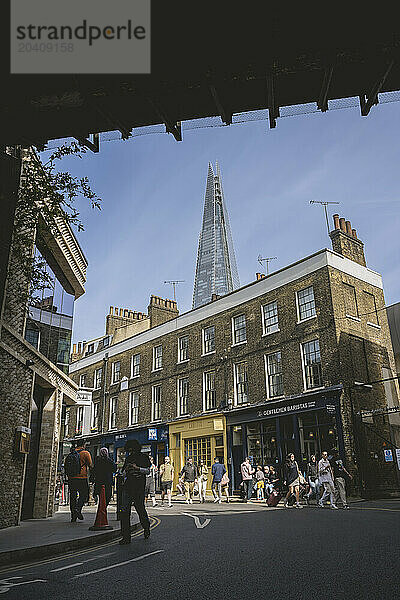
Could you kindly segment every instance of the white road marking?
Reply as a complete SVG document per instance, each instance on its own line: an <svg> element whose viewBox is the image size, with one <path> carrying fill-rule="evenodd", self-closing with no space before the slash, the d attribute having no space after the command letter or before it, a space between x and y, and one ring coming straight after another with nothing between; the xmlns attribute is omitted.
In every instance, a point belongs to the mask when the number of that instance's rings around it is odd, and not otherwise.
<svg viewBox="0 0 400 600"><path fill-rule="evenodd" d="M163 550L156 550L158 551L151 552L129 560L118 563L94 570L90 571L80 574L74 576L74 578L79 578L111 569L128 564L132 562L138 561L150 556L163 552L165 551Z"/></svg>
<svg viewBox="0 0 400 600"><path fill-rule="evenodd" d="M8 592L12 587L20 586L21 585L25 585L37 582L47 582L47 580L38 579L21 582L12 582L11 580L19 579L23 578L18 576L19 577L12 577L1 580L0 581L0 594Z"/></svg>
<svg viewBox="0 0 400 600"><path fill-rule="evenodd" d="M88 562L94 561L95 560L99 560L105 557L116 554L114 553L107 553L100 556L85 560L85 561L80 562L57 568L50 571L51 573L65 570L78 566L80 566Z"/></svg>
<svg viewBox="0 0 400 600"><path fill-rule="evenodd" d="M205 520L202 524L198 518L199 517L193 514L184 512L183 514L190 517L194 519L196 526L196 527L201 529L207 526L211 521L211 519L205 519Z"/></svg>

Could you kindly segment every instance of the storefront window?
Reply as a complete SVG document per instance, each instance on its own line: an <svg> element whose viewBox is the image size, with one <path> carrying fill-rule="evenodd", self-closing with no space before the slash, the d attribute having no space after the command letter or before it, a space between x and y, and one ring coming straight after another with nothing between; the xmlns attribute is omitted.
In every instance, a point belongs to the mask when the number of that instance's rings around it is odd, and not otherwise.
<svg viewBox="0 0 400 600"><path fill-rule="evenodd" d="M313 453L318 459L324 451L330 452L333 447L337 447L337 443L336 423L335 416L328 414L326 409L315 411L308 413L304 413L298 416L300 443L302 457L304 461L308 461Z"/></svg>
<svg viewBox="0 0 400 600"><path fill-rule="evenodd" d="M185 462L190 458L192 458L195 465L199 464L199 461L202 460L210 467L212 463L211 460L211 437L205 437L203 438L195 438L185 439Z"/></svg>

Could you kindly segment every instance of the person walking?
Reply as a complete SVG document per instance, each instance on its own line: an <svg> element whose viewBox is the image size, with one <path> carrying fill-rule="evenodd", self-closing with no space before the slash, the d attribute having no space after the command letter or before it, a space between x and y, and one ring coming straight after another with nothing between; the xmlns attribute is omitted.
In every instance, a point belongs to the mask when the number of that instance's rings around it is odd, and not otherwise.
<svg viewBox="0 0 400 600"><path fill-rule="evenodd" d="M157 506L156 498L155 493L156 478L157 470L157 466L155 465L153 457L149 454L149 459L151 464L149 473L146 477L145 492L145 497L146 503L150 495L153 507Z"/></svg>
<svg viewBox="0 0 400 600"><path fill-rule="evenodd" d="M287 494L285 498L284 503L285 508L289 507L288 506L288 500L291 495L294 494L296 499L295 508L302 508L299 499L300 481L304 479L300 472L298 465L296 461L293 453L289 453L286 459L284 471L285 483L289 487Z"/></svg>
<svg viewBox="0 0 400 600"><path fill-rule="evenodd" d="M144 531L144 539L150 538L150 521L145 506L145 489L146 477L149 473L151 464L148 455L142 453L140 443L136 439L126 441L125 450L127 454L122 470L125 475L125 481L122 488L121 521L121 530L122 538L119 543L122 545L131 543L131 527L130 522L131 508L133 503Z"/></svg>
<svg viewBox="0 0 400 600"><path fill-rule="evenodd" d="M250 462L249 457L246 457L244 462L241 465L241 470L242 482L244 487L245 493L245 497L244 502L251 500L253 489L253 474L255 471Z"/></svg>
<svg viewBox="0 0 400 600"><path fill-rule="evenodd" d="M212 483L212 491L214 498L214 503L219 503L220 505L222 501L221 490L221 481L223 476L226 472L225 466L220 462L218 457L215 457L214 462L212 466L212 474L213 478Z"/></svg>
<svg viewBox="0 0 400 600"><path fill-rule="evenodd" d="M332 469L331 465L328 459L328 453L324 451L320 460L318 464L318 478L324 489L323 495L319 501L318 506L322 508L324 507L324 502L329 495L330 501L331 509L337 509L334 498L335 492Z"/></svg>
<svg viewBox="0 0 400 600"><path fill-rule="evenodd" d="M91 455L86 449L86 441L82 440L76 448L72 447L70 454L66 457L64 465L65 473L68 478L68 483L70 495L70 500L71 522L76 522L77 519L82 520L84 519L82 512L83 507L89 498L89 488L88 479L89 471L93 466Z"/></svg>
<svg viewBox="0 0 400 600"><path fill-rule="evenodd" d="M112 497L113 485L113 476L117 469L117 467L113 460L109 456L108 448L102 447L99 452L99 456L95 458L93 473L94 486L93 497L100 497L101 487L103 484L105 488L105 495L106 505L107 507Z"/></svg>
<svg viewBox="0 0 400 600"><path fill-rule="evenodd" d="M170 461L170 456L165 456L164 463L160 467L161 491L161 505L163 505L165 494L167 494L168 502L168 507L172 507L172 485L174 474L174 468Z"/></svg>
<svg viewBox="0 0 400 600"><path fill-rule="evenodd" d="M186 496L186 504L193 504L193 494L195 483L197 479L197 470L193 462L192 458L188 458L186 465L185 464L181 471L180 474L185 486Z"/></svg>
<svg viewBox="0 0 400 600"><path fill-rule="evenodd" d="M266 479L268 479L268 481L267 485L265 482L265 488L267 491L269 496L271 494L276 485L279 481L279 478L277 472L276 472L274 467L272 465L268 467L266 467L268 470L268 478L266 475ZM266 496L266 501L268 498L268 496ZM265 473L265 467L264 469L264 475Z"/></svg>
<svg viewBox="0 0 400 600"><path fill-rule="evenodd" d="M221 482L221 495L225 494L227 499L227 503L231 502L230 501L229 492L229 482L230 480L227 471L226 471L222 477Z"/></svg>
<svg viewBox="0 0 400 600"><path fill-rule="evenodd" d="M334 482L335 492L335 505L340 498L344 509L349 509L346 496L346 478L352 479L351 475L346 469L341 458L337 449L336 448L332 450L332 457L330 461L332 469Z"/></svg>
<svg viewBox="0 0 400 600"><path fill-rule="evenodd" d="M206 493L208 477L209 470L207 466L202 459L200 460L197 468L198 482L199 499L200 503L204 503L206 499Z"/></svg>
<svg viewBox="0 0 400 600"><path fill-rule="evenodd" d="M320 493L320 485L318 477L318 464L316 460L316 455L311 455L309 463L307 465L306 475L308 483L311 488L306 496L306 500L308 504L314 494L317 502L319 501Z"/></svg>
<svg viewBox="0 0 400 600"><path fill-rule="evenodd" d="M264 500L265 475L265 474L260 464L259 466L258 464L257 469L255 475L256 480L257 494L257 499L260 500Z"/></svg>

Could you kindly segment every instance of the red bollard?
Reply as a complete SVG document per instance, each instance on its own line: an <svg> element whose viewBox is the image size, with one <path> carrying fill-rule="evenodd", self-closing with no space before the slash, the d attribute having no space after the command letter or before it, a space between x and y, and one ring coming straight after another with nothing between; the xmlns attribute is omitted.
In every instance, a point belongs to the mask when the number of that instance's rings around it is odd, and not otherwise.
<svg viewBox="0 0 400 600"><path fill-rule="evenodd" d="M106 530L110 530L114 528L108 524L107 514L107 510L105 498L105 487L106 486L102 485L100 494L98 507L95 522L93 526L89 527L89 530L93 531Z"/></svg>

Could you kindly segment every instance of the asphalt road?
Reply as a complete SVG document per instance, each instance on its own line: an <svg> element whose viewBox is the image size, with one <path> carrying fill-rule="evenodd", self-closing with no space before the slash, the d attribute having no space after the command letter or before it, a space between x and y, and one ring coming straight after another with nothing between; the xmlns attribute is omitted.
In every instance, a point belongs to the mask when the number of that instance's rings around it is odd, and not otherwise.
<svg viewBox="0 0 400 600"><path fill-rule="evenodd" d="M121 546L114 542L95 549L78 552L71 555L0 571L0 592L6 600L27 598L31 600L42 599L94 600L98 598L173 599L271 599L280 598L362 599L393 600L399 598L400 502L394 501L356 503L349 511L312 508L296 509L268 509L254 504L175 504L173 508L148 509L153 518L152 537L145 541L141 532L133 536L131 545Z"/></svg>

